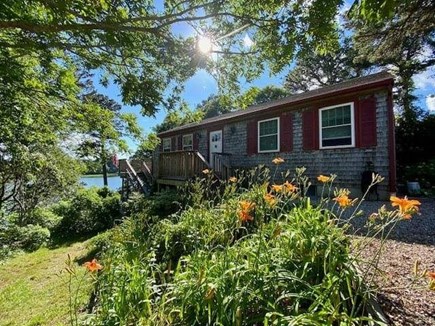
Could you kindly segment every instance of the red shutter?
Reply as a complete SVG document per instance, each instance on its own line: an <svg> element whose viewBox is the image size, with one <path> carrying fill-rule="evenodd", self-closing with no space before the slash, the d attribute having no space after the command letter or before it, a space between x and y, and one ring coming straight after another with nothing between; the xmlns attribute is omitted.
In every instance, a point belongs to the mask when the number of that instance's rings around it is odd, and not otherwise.
<svg viewBox="0 0 435 326"><path fill-rule="evenodd" d="M377 145L376 114L376 97L370 97L359 101L358 109L356 115L358 116L357 123L359 122L357 137L359 136L359 141L356 142L361 147L373 147Z"/></svg>
<svg viewBox="0 0 435 326"><path fill-rule="evenodd" d="M281 115L280 120L280 152L291 152L293 148L293 115L290 113L285 113Z"/></svg>
<svg viewBox="0 0 435 326"><path fill-rule="evenodd" d="M193 150L198 150L199 148L199 134L197 133L193 133Z"/></svg>
<svg viewBox="0 0 435 326"><path fill-rule="evenodd" d="M176 137L171 137L171 151L175 151L177 150L176 139L177 141Z"/></svg>
<svg viewBox="0 0 435 326"><path fill-rule="evenodd" d="M176 138L178 138L178 150L182 150L182 135L180 135Z"/></svg>
<svg viewBox="0 0 435 326"><path fill-rule="evenodd" d="M247 153L248 155L252 155L257 153L257 141L258 137L257 132L257 122L258 121L254 120L253 121L249 121L247 125Z"/></svg>
<svg viewBox="0 0 435 326"><path fill-rule="evenodd" d="M319 129L318 122L318 109L313 109L308 111L304 111L302 114L302 123L303 133L302 131L303 139L303 150L313 150L318 149L318 138L319 132L318 127Z"/></svg>

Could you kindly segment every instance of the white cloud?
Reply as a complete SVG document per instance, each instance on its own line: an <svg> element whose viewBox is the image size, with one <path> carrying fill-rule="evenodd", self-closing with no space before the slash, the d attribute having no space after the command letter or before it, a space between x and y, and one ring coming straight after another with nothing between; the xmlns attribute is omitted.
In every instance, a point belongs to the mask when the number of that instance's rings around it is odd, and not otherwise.
<svg viewBox="0 0 435 326"><path fill-rule="evenodd" d="M435 77L434 79L435 73L435 67L432 67L419 74L414 76L413 78L416 88L421 89L431 88L435 88Z"/></svg>
<svg viewBox="0 0 435 326"><path fill-rule="evenodd" d="M434 112L435 112L435 94L431 94L431 95L426 96L426 105L429 111Z"/></svg>

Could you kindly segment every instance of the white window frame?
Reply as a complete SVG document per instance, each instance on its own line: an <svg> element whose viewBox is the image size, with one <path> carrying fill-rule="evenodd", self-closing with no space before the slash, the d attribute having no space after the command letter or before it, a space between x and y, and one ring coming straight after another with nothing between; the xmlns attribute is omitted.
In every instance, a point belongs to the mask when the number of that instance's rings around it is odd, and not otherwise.
<svg viewBox="0 0 435 326"><path fill-rule="evenodd" d="M257 124L257 147L258 153L268 153L279 152L280 150L280 118L278 117L274 118L272 118L258 121ZM271 120L276 120L277 122L277 149L271 150L260 150L260 124L264 122L273 121ZM270 135L264 135L266 136L270 136L275 134L268 134Z"/></svg>
<svg viewBox="0 0 435 326"><path fill-rule="evenodd" d="M355 147L355 127L354 106L354 102L347 102L349 103L344 103L326 107L320 109L319 112L319 148L322 149L326 149L347 148L351 148ZM349 145L325 146L322 145L322 133L323 129L322 122L322 111L325 111L339 107L343 107L341 106L350 106L350 111L351 117L350 115L351 125L351 144Z"/></svg>
<svg viewBox="0 0 435 326"><path fill-rule="evenodd" d="M182 149L183 151L188 150L193 150L193 134L186 134L182 136ZM191 139L191 144L187 145L185 145L185 139L186 137L190 137ZM189 149L185 149L185 147L192 147Z"/></svg>
<svg viewBox="0 0 435 326"><path fill-rule="evenodd" d="M171 138L163 138L162 141L162 151L165 152L171 152L172 148L171 147ZM165 146L165 142L168 142L169 140L169 147Z"/></svg>

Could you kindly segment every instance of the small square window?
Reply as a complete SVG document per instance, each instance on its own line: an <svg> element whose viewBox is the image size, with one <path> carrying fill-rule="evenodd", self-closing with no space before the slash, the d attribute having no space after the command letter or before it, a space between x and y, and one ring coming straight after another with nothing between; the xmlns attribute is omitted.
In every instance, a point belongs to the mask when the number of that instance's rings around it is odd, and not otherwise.
<svg viewBox="0 0 435 326"><path fill-rule="evenodd" d="M169 138L165 138L162 140L162 144L163 152L170 152L171 150L171 139Z"/></svg>
<svg viewBox="0 0 435 326"><path fill-rule="evenodd" d="M182 146L183 150L193 150L193 134L189 134L187 135L183 135L182 142Z"/></svg>
<svg viewBox="0 0 435 326"><path fill-rule="evenodd" d="M350 147L354 147L354 107L352 102L331 107L327 107L320 110L319 118L320 126L319 139L320 137L320 148L331 148Z"/></svg>
<svg viewBox="0 0 435 326"><path fill-rule="evenodd" d="M275 152L279 151L279 118L274 118L272 119L264 120L258 122L258 152Z"/></svg>

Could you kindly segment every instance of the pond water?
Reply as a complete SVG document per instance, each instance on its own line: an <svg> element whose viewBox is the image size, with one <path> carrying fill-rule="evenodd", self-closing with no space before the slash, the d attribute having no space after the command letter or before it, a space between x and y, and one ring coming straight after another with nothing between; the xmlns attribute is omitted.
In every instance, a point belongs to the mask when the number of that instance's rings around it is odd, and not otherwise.
<svg viewBox="0 0 435 326"><path fill-rule="evenodd" d="M90 187L94 186L99 187L103 187L103 177L102 175L100 176L94 176L90 177L86 176L82 176L79 181L84 184L85 187ZM118 176L109 176L108 179L108 187L112 190L117 190L121 188L122 184L122 179Z"/></svg>

